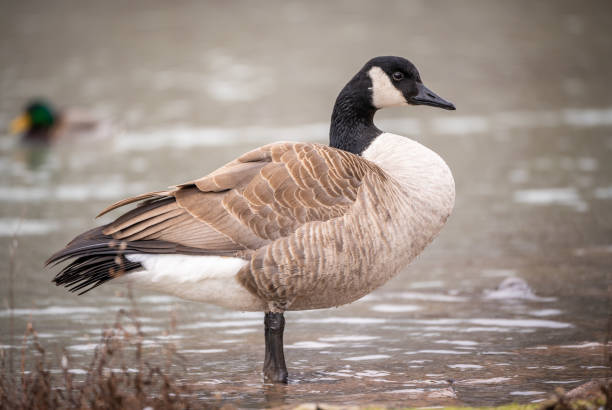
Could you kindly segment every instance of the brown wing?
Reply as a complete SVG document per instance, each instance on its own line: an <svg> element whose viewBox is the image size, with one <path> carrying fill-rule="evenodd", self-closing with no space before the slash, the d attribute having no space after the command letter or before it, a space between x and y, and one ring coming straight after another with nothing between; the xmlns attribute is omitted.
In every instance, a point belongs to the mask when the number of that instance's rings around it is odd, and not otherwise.
<svg viewBox="0 0 612 410"><path fill-rule="evenodd" d="M147 200L141 205L118 218L104 229L104 234L111 235L116 239L128 241L145 240L159 240L210 251L231 251L248 253L292 233L307 222L324 221L343 215L354 202L365 175L369 172L382 173L377 166L358 156L320 144L294 143L273 143L245 154L203 178L177 186L170 190L147 194L121 201L105 210L102 214L116 208L136 201Z"/></svg>

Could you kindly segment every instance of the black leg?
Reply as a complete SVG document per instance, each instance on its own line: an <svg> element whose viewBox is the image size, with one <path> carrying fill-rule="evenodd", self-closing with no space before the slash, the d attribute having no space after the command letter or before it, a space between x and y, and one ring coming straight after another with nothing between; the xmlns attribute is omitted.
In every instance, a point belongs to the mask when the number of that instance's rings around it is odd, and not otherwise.
<svg viewBox="0 0 612 410"><path fill-rule="evenodd" d="M265 327L265 357L263 370L264 376L264 380L268 382L279 383L287 383L288 374L285 362L283 348L283 334L285 322L283 313L266 312L264 321Z"/></svg>

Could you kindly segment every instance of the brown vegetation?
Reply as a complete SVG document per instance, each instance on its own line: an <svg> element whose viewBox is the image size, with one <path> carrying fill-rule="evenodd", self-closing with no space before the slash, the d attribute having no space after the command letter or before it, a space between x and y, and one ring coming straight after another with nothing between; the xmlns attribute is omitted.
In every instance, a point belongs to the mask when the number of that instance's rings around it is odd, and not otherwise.
<svg viewBox="0 0 612 410"><path fill-rule="evenodd" d="M60 365L63 374L53 374L46 359L46 351L39 341L33 325L29 322L23 339L20 361L21 371L17 374L10 371L12 366L10 357L4 350L0 352L0 409L38 409L61 408L96 409L143 409L147 407L169 409L185 409L193 407L193 392L189 391L186 385L181 385L169 371L170 359L180 359L171 346L164 346L163 353L168 359L166 369L151 365L143 356L142 341L143 337L138 322L132 312L120 310L113 326L104 331L99 346L96 348L83 380L75 381L69 370L71 360L67 352L63 352ZM126 357L132 350L135 357L130 363L136 363L136 369L130 368L126 365ZM129 332L123 324L126 319L135 327L136 332ZM200 403L195 407L202 408L204 404Z"/></svg>

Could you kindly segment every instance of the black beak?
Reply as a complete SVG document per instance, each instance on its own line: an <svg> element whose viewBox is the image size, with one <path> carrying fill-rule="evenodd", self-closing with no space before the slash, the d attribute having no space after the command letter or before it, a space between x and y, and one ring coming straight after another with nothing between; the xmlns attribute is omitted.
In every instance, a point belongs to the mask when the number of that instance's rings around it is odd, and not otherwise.
<svg viewBox="0 0 612 410"><path fill-rule="evenodd" d="M430 90L424 85L421 83L417 83L417 87L418 91L417 95L412 97L408 101L409 103L415 105L427 105L442 108L448 110L454 110L456 109L453 103L445 100Z"/></svg>

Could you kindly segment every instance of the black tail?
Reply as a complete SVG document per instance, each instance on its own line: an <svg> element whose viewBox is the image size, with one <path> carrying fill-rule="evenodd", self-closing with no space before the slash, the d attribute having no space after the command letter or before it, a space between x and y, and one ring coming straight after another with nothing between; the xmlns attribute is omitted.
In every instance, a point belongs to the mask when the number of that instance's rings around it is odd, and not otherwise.
<svg viewBox="0 0 612 410"><path fill-rule="evenodd" d="M71 259L75 259L60 271L52 281L57 285L63 285L73 292L80 291L79 295L83 294L100 285L114 278L143 267L140 263L129 261L125 255L138 253L159 254L170 254L174 253L191 254L203 254L202 250L160 240L147 240L127 241L117 240L110 236L103 233L106 226L102 226L88 231L78 236L63 249L52 256L47 260L46 265L60 263Z"/></svg>
<svg viewBox="0 0 612 410"><path fill-rule="evenodd" d="M112 279L128 272L141 268L139 263L129 261L124 255L135 252L134 247L124 242L113 240L113 238L103 234L102 230L106 227L98 227L79 235L63 249L49 258L46 265L60 263L69 259L75 258L71 263L63 268L53 279L56 285L63 285L73 292L79 291L83 294L96 287Z"/></svg>

